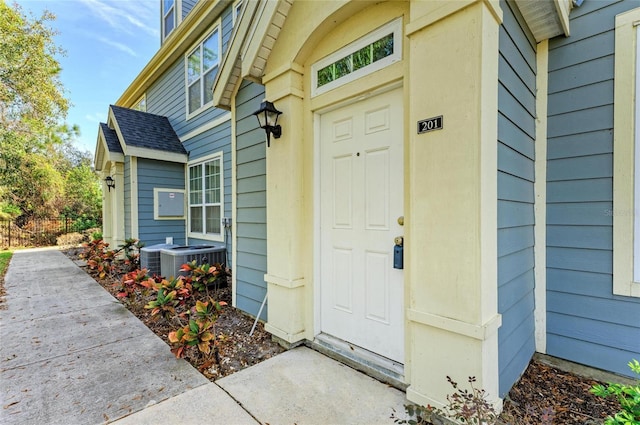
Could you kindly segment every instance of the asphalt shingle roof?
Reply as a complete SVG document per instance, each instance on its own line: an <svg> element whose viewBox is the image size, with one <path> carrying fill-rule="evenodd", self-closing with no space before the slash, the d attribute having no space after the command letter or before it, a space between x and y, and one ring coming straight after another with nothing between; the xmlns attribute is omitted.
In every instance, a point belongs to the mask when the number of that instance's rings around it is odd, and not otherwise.
<svg viewBox="0 0 640 425"><path fill-rule="evenodd" d="M114 117L126 145L156 150L181 154L187 154L187 153L177 135L166 117L112 105L110 105Z"/></svg>
<svg viewBox="0 0 640 425"><path fill-rule="evenodd" d="M108 127L108 125L104 123L100 123L100 126L104 135L107 146L109 152L118 153L123 153L123 150L118 139L116 132Z"/></svg>

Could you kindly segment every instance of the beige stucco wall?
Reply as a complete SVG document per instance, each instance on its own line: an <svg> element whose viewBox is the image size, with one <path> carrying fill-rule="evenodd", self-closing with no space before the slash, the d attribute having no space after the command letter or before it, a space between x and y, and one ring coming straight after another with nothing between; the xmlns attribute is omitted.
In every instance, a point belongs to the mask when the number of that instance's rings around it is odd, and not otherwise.
<svg viewBox="0 0 640 425"><path fill-rule="evenodd" d="M293 6L269 58L265 76L266 97L282 111L283 137L273 142L267 153L268 274L269 318L267 330L291 343L313 338L319 330L314 282L317 233L314 200L316 168L315 113L390 85L402 84L405 95L405 306L405 374L409 399L424 404L440 405L451 390L446 381L446 374L463 383L468 376L476 376L480 385L495 397L498 393L497 332L501 320L497 312L497 264L496 237L498 29L502 13L494 1L349 2L296 1ZM404 20L403 60L333 91L311 98L309 71L314 62L399 16ZM416 135L416 121L444 114L444 130Z"/></svg>

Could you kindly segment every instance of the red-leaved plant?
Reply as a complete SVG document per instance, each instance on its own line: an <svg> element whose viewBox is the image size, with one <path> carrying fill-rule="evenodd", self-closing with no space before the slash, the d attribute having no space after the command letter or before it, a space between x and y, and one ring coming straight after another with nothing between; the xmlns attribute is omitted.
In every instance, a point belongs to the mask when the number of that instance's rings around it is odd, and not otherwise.
<svg viewBox="0 0 640 425"><path fill-rule="evenodd" d="M187 325L171 332L168 337L170 342L173 346L172 351L177 358L181 358L184 354L187 348L196 346L201 354L208 355L211 351L211 344L215 344L215 337L214 326L222 307L227 303L214 301L210 298L207 302L196 301L196 305L192 308L190 313L191 317Z"/></svg>

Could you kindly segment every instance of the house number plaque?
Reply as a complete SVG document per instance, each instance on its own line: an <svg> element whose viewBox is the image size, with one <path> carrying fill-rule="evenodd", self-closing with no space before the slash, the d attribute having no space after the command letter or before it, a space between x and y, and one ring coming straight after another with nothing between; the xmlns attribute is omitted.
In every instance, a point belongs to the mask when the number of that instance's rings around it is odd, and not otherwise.
<svg viewBox="0 0 640 425"><path fill-rule="evenodd" d="M435 117L422 120L417 122L417 133L420 134L432 131L437 130L443 129L443 115Z"/></svg>

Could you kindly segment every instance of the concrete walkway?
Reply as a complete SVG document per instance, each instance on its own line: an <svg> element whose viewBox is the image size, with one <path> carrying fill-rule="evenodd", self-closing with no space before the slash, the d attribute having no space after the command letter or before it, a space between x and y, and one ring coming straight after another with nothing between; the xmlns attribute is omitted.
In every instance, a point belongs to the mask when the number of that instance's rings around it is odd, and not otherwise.
<svg viewBox="0 0 640 425"><path fill-rule="evenodd" d="M6 299L0 317L0 424L93 424L114 422L120 425L137 424L393 424L389 416L393 409L403 413L406 400L404 394L307 348L296 348L245 370L211 383L185 361L175 359L168 346L73 262L57 250L31 250L15 252L5 279Z"/></svg>

